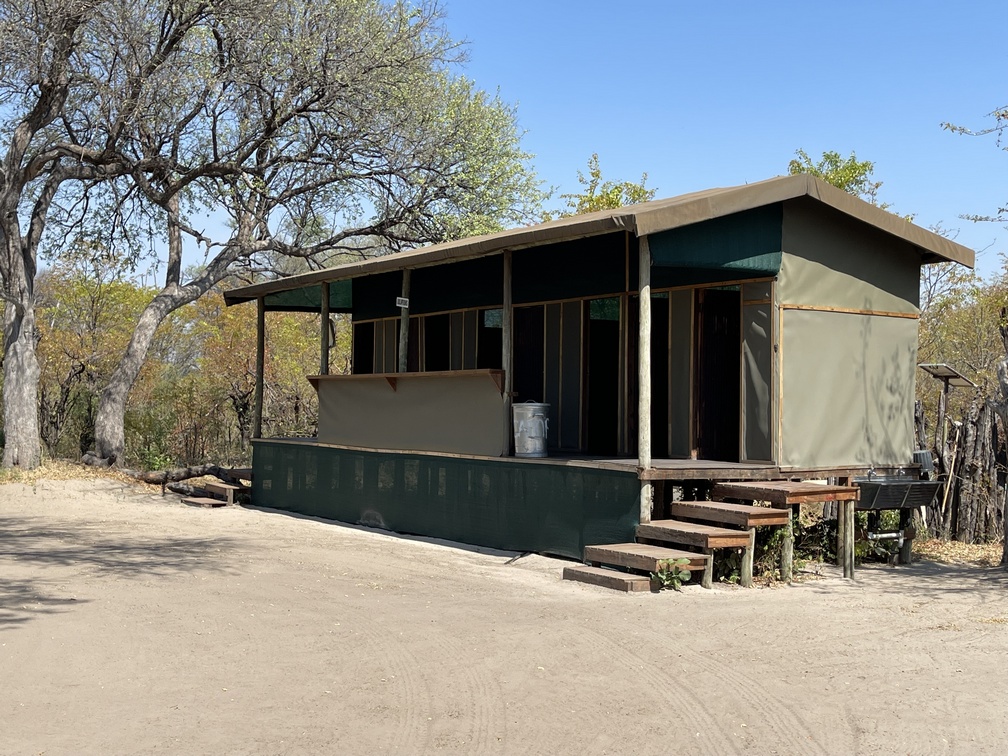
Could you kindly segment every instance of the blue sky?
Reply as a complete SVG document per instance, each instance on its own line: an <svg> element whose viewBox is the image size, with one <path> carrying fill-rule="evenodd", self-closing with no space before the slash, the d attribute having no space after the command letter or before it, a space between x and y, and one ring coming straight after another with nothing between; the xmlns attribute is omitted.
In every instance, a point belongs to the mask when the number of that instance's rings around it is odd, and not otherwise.
<svg viewBox="0 0 1008 756"><path fill-rule="evenodd" d="M690 2L650 0L620 4L609 2L443 0L449 31L467 42L469 59L462 71L484 89L495 90L516 106L539 176L562 192L578 191L577 172L598 151L604 178L637 180L644 171L659 197L765 179L783 173L798 147L817 157L827 149L875 162L875 178L884 182L879 197L899 213L914 213L920 226L938 223L958 231L957 241L982 252L978 267L985 275L1001 267L1000 253L1008 250L1008 230L998 224L977 224L958 218L962 213L991 214L1008 201L1008 153L999 150L993 139L956 136L939 128L944 120L980 128L991 110L1008 104L1004 6L990 2L742 2Z"/></svg>

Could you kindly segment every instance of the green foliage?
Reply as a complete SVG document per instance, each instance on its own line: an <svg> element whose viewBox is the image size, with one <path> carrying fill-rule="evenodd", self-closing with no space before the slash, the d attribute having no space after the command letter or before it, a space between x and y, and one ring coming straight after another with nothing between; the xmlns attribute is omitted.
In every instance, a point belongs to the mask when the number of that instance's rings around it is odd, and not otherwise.
<svg viewBox="0 0 1008 756"><path fill-rule="evenodd" d="M859 161L853 151L848 158L843 158L837 151L825 151L819 160L815 161L802 149L797 149L795 158L788 163L788 170L790 175L808 174L821 179L853 195L861 198L884 209L888 208L888 204L879 204L877 194L883 182L873 180L874 163L870 161Z"/></svg>
<svg viewBox="0 0 1008 756"><path fill-rule="evenodd" d="M567 210L558 213L559 218L615 208L652 201L658 189L646 187L647 173L643 173L639 182L603 180L598 154L594 153L588 161L588 176L578 170L578 181L585 188L583 192L561 195L561 199L566 200Z"/></svg>
<svg viewBox="0 0 1008 756"><path fill-rule="evenodd" d="M49 456L77 457L85 443L93 439L94 416L98 395L130 338L132 325L154 292L122 279L118 270L96 266L61 264L40 274L37 280L39 342L36 349L40 367L39 390L39 416L42 439Z"/></svg>
<svg viewBox="0 0 1008 756"><path fill-rule="evenodd" d="M256 315L254 306L225 307L221 294L214 293L174 312L159 327L146 361L130 395L124 419L128 465L154 469L212 461L248 465L254 387ZM94 271L62 265L46 271L39 279L40 420L48 456L74 458L92 447L98 395L130 339L132 325L155 292L115 273L102 278ZM267 320L266 391L264 399L264 431L270 435L314 435L317 419L316 395L303 376L318 372L318 317L304 314L271 313ZM350 324L337 315L337 340L330 357L334 372L349 366Z"/></svg>
<svg viewBox="0 0 1008 756"><path fill-rule="evenodd" d="M687 568L689 564L689 558L681 558L660 560L658 564L658 571L651 573L652 583L662 590L671 588L676 591L680 591L683 584L690 580L691 574Z"/></svg>
<svg viewBox="0 0 1008 756"><path fill-rule="evenodd" d="M921 308L918 363L947 363L959 369L989 395L997 385L997 364L1004 354L1004 345L1000 335L1001 311L1008 303L1008 278L1005 274L985 280L972 271L952 263L922 268ZM917 395L928 412L935 412L942 383L922 375L917 381ZM962 418L974 396L974 391L960 389L949 392L948 416L954 419Z"/></svg>

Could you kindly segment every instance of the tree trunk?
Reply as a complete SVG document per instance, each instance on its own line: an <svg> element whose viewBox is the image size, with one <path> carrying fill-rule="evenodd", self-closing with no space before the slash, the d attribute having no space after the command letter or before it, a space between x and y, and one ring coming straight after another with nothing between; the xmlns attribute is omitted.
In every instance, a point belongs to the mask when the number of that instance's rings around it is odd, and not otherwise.
<svg viewBox="0 0 1008 756"><path fill-rule="evenodd" d="M95 455L114 464L121 463L125 445L124 418L128 395L141 370L158 327L170 313L202 296L225 275L234 254L220 253L197 279L184 286L180 286L182 247L181 228L179 224L179 195L173 195L166 200L168 249L166 281L164 288L145 308L134 330L127 349L101 394L95 424Z"/></svg>
<svg viewBox="0 0 1008 756"><path fill-rule="evenodd" d="M914 421L916 444L916 449L923 450L928 449L926 419L922 400L916 400L914 407Z"/></svg>
<svg viewBox="0 0 1008 756"><path fill-rule="evenodd" d="M158 326L168 314L189 301L186 297L162 292L146 307L141 315L123 356L101 394L95 420L95 456L115 464L121 463L125 445L124 428L124 415L128 395L141 370Z"/></svg>
<svg viewBox="0 0 1008 756"><path fill-rule="evenodd" d="M20 304L8 303L5 309L4 328L3 385L4 438L3 466L30 469L38 466L41 458L38 412L38 387L40 371L35 350L35 311L31 295L24 286Z"/></svg>
<svg viewBox="0 0 1008 756"><path fill-rule="evenodd" d="M1002 308L1000 314L1000 323L999 330L1006 355L996 362L996 373L1000 391L995 406L1003 425L1008 435L1008 308ZM1004 542L1002 560L1001 565L1008 571L1008 516L1008 501L1002 501L1002 524L1004 532ZM1006 483L1006 494L1008 494L1008 483Z"/></svg>

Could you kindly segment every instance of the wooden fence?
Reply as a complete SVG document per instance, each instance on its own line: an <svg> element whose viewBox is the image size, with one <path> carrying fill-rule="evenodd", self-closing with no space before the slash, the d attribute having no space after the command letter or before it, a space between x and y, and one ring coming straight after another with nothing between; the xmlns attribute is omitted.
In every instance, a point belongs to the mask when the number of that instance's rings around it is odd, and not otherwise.
<svg viewBox="0 0 1008 756"><path fill-rule="evenodd" d="M943 406L939 405L937 430L930 439L920 401L916 408L916 424L919 449L930 448L935 459L935 474L949 482L926 514L924 525L932 536L969 543L996 542L1004 538L1004 520L1006 488L1006 445L1003 424L993 403L978 391L961 420L947 419Z"/></svg>

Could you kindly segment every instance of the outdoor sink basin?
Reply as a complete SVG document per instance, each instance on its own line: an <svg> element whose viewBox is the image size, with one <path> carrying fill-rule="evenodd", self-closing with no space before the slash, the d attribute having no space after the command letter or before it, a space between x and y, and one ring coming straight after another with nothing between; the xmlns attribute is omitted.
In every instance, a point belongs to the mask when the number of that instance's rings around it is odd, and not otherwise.
<svg viewBox="0 0 1008 756"><path fill-rule="evenodd" d="M860 499L856 504L856 508L862 510L883 510L921 507L930 505L943 484L941 481L911 479L904 476L874 476L854 478L854 483L860 488Z"/></svg>

